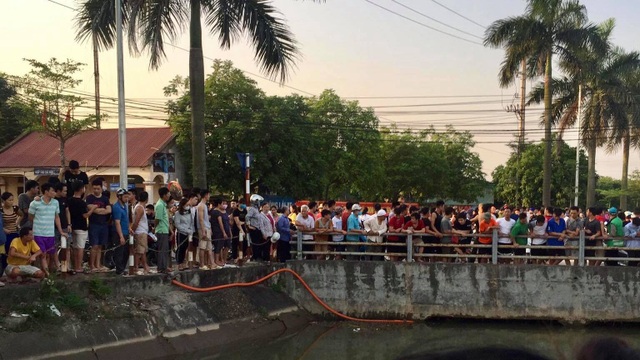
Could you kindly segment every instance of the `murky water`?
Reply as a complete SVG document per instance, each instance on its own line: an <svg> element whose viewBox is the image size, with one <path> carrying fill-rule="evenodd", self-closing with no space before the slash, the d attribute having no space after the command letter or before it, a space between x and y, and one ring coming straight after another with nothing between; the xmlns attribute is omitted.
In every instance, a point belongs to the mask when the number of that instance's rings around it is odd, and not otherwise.
<svg viewBox="0 0 640 360"><path fill-rule="evenodd" d="M617 336L640 348L640 327L618 324L582 327L568 327L535 323L442 321L431 323L422 323L409 326L375 326L344 322L312 324L296 334L267 343L257 343L221 353L212 354L206 358L228 359L275 360L288 360L292 359L319 360L364 359L368 360L391 359L414 354L492 345L505 346L532 350L553 359L573 359L576 350L591 338L601 336Z"/></svg>

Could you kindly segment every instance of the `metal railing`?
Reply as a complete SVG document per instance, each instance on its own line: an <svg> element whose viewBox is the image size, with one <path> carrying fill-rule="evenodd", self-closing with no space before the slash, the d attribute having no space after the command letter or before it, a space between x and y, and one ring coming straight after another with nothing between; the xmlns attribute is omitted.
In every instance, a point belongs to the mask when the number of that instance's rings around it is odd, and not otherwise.
<svg viewBox="0 0 640 360"><path fill-rule="evenodd" d="M515 260L529 261L534 260L548 261L553 260L564 260L568 266L572 260L574 265L585 266L588 262L606 262L624 265L628 262L640 262L640 248L605 246L604 242L614 240L631 240L623 237L597 237L592 241L603 242L603 245L587 246L587 237L583 229L577 237L564 237L568 240L577 240L578 245L533 245L529 240L526 245L501 244L498 239L506 237L500 235L496 228L489 234L447 235L443 238L475 239L473 244L454 243L424 242L425 238L433 238L432 234L418 233L387 233L377 235L349 232L345 235L341 232L297 232L291 240L293 258L301 260L308 256L332 256L356 259L364 257L368 259L386 257L401 258L405 261L446 261L453 259L480 260L484 259L493 264ZM343 241L326 241L302 240L304 235L345 236ZM546 255L533 255L538 250L563 250L564 256ZM516 238L528 239L555 239L555 236L541 236L523 235ZM364 237L366 241L350 241L345 238L349 235ZM370 242L369 237L385 238L385 242ZM491 238L491 242L487 244L479 243L478 238ZM401 241L389 241L388 236L396 236ZM524 254L516 255L515 249L525 250ZM615 251L617 256L605 256ZM568 253L566 251L577 251L577 255ZM639 257L627 256L631 252ZM593 250L593 255L587 252ZM461 251L468 249L472 251ZM326 250L321 249L326 246Z"/></svg>

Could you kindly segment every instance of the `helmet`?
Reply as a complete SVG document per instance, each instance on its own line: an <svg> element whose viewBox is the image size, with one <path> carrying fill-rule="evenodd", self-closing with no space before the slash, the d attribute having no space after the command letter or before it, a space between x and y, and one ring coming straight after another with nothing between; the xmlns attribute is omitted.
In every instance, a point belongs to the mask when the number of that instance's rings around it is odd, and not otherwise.
<svg viewBox="0 0 640 360"><path fill-rule="evenodd" d="M264 198L261 196L257 194L253 194L252 196L251 194L250 201L253 202L260 202L264 201Z"/></svg>
<svg viewBox="0 0 640 360"><path fill-rule="evenodd" d="M274 232L271 238L271 242L273 243L277 242L280 238L280 234L278 232Z"/></svg>
<svg viewBox="0 0 640 360"><path fill-rule="evenodd" d="M117 196L121 196L122 195L127 194L128 191L127 190L123 188L119 188L116 193Z"/></svg>

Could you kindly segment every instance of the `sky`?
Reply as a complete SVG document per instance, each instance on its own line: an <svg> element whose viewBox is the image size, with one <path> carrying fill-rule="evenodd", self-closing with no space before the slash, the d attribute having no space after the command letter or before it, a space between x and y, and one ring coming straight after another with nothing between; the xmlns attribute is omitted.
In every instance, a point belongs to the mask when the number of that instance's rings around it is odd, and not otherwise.
<svg viewBox="0 0 640 360"><path fill-rule="evenodd" d="M471 131L477 144L474 149L483 161L483 171L489 180L495 167L505 163L510 151L506 143L514 139L518 126L516 116L504 109L520 101L514 98L519 91L519 83L504 89L498 86L497 74L505 51L481 46L485 27L498 19L522 14L527 3L523 0L328 0L324 3L295 0L273 0L274 6L279 9L299 44L301 55L290 78L284 85L268 80L255 63L252 50L242 38L228 51L221 50L216 36L204 31L205 66L210 66L214 58L229 60L252 77L268 95L318 95L325 89L333 89L343 98L359 101L362 106L373 107L384 125L394 122L401 128L425 128L432 125L439 131L451 124L455 129ZM90 93L94 91L92 50L90 44L75 41L75 10L77 2L73 0L19 0L0 0L0 72L23 76L29 69L24 57L45 61L52 57L72 59L88 64L80 75L79 91ZM184 32L175 39L167 39L166 57L158 71L149 69L148 55L133 56L125 49L125 95L127 99L127 127L163 126L164 86L177 75L188 76L188 34ZM583 0L591 21L598 23L609 18L617 19L613 42L627 50L639 50L637 35L640 31L640 9L634 0ZM100 53L101 96L117 97L116 51L111 50ZM595 167L599 175L621 178L621 151L611 154L599 150ZM544 136L540 124L541 106L535 105L528 109L525 128L528 140L539 140ZM101 108L110 116L104 127L117 127L117 102L105 98ZM636 149L631 154L630 171L640 169L640 156ZM565 137L570 145L575 146L576 130L569 130ZM528 89L540 79L527 82ZM441 4L458 13L447 10Z"/></svg>

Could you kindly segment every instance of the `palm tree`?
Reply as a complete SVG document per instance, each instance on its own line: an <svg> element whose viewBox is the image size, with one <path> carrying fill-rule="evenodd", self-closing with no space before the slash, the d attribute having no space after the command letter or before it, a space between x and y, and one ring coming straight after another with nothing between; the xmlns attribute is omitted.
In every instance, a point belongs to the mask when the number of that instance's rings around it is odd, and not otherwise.
<svg viewBox="0 0 640 360"><path fill-rule="evenodd" d="M562 60L574 57L571 49L577 49L589 46L596 48L602 48L595 26L587 23L586 8L577 1L569 0L529 0L525 13L520 16L497 20L486 30L484 43L488 46L505 48L505 57L500 70L499 76L500 86L505 87L512 83L518 73L520 63L524 60L528 62L528 76L544 75L544 139L545 143L543 185L543 205L550 206L551 194L551 165L552 93L552 67L554 54Z"/></svg>
<svg viewBox="0 0 640 360"><path fill-rule="evenodd" d="M202 19L210 32L217 35L222 48L227 49L246 33L255 50L255 59L260 64L261 70L270 76L278 77L282 83L286 80L295 61L298 49L293 36L270 2L263 0L218 1L206 0L173 1L141 0L122 0L123 14L123 24L127 31L130 51L134 53L148 52L150 57L150 67L157 70L165 56L165 41L174 41L188 26L190 41L189 70L191 105L192 139L192 163L193 185L203 188L207 187L206 174L206 159L204 119L205 106L204 83L205 78L202 45ZM95 35L101 48L110 48L114 45L116 33L115 24L115 0L83 0L77 20L78 24L77 38L82 40Z"/></svg>
<svg viewBox="0 0 640 360"><path fill-rule="evenodd" d="M640 104L637 95L630 95L631 101L627 116L623 118L617 118L611 129L611 134L607 146L607 152L614 152L617 147L622 145L622 171L621 182L620 209L628 209L628 202L629 155L631 147L640 148ZM633 71L622 79L629 94L640 94L640 71Z"/></svg>
<svg viewBox="0 0 640 360"><path fill-rule="evenodd" d="M583 85L582 98L584 112L580 124L581 141L588 153L587 208L595 203L596 173L595 168L596 150L614 138L619 138L624 141L625 129L629 129L629 112L635 100L625 80L640 68L640 56L637 52L625 53L620 49L613 47L609 41L614 25L613 20L607 20L597 28L602 43L606 45L605 52L596 52L583 48L574 50L572 58L567 58L560 62L561 67L567 76L552 81L554 101L551 108L552 122L557 124L561 138L565 130L575 125L577 119L579 86ZM542 83L534 87L530 93L528 103L540 103L546 96L546 85Z"/></svg>

